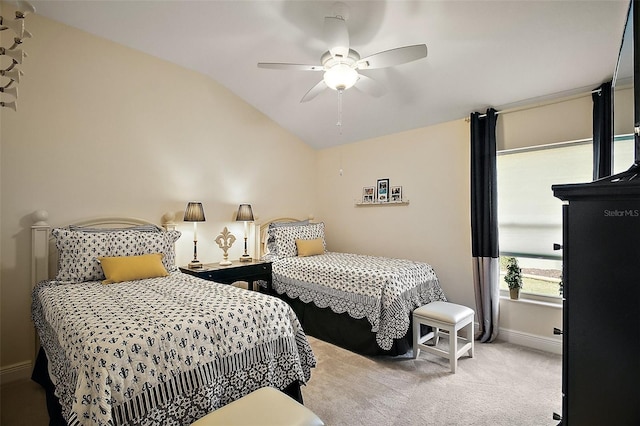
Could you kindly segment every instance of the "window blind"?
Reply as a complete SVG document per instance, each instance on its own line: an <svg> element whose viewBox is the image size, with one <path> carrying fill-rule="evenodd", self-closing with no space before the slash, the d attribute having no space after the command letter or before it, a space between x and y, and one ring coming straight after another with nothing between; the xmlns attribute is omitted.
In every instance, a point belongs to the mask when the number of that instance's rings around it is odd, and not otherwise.
<svg viewBox="0 0 640 426"><path fill-rule="evenodd" d="M550 186L557 184L590 182L592 178L592 145L591 140L582 141L498 152L497 161L498 203L499 241L500 253L523 254L548 258L559 258L561 253L553 250L553 243L562 243L562 201L554 197ZM633 163L633 137L615 137L614 148L614 173L625 170Z"/></svg>

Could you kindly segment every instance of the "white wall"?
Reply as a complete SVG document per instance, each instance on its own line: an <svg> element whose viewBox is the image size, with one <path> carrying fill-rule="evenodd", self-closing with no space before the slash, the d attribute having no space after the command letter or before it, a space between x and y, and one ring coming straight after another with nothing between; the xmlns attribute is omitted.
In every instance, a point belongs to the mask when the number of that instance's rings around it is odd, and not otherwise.
<svg viewBox="0 0 640 426"><path fill-rule="evenodd" d="M28 15L28 28L35 36L23 44L29 55L23 66L24 76L20 84L18 113L0 108L1 244L1 371L11 371L28 365L34 355L34 334L30 314L30 238L31 214L38 209L49 210L51 224L56 226L82 219L110 215L138 217L158 223L166 212L178 213L178 227L183 233L177 248L179 265L189 263L193 252L192 225L180 222L187 201L203 201L207 221L199 225L199 259L204 262L218 262L223 254L214 240L225 225L239 238L229 253L231 258L238 258L242 251L243 225L233 221L239 204L247 201L260 219L286 215L303 216L315 211L315 151L208 77L35 15Z"/></svg>

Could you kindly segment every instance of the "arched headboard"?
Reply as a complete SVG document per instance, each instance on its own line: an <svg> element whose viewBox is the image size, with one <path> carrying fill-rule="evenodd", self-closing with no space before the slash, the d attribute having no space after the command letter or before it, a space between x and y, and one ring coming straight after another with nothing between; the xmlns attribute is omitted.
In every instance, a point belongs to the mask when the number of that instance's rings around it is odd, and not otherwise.
<svg viewBox="0 0 640 426"><path fill-rule="evenodd" d="M31 214L34 222L31 228L32 232L31 281L32 287L41 281L55 277L57 270L57 250L55 245L55 241L51 238L51 226L47 221L49 216L48 212L44 210L39 210ZM97 217L97 218L81 220L67 225L64 227L111 229L123 229L143 225L147 225L158 226L155 224L143 219L128 217ZM162 227L167 230L171 230L175 229L174 215L171 213L166 213L162 218Z"/></svg>

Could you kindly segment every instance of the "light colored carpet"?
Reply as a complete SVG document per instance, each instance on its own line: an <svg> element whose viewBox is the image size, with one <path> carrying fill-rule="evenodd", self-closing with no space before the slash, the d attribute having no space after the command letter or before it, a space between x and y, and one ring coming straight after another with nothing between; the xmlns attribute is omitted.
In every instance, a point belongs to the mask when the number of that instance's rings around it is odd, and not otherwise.
<svg viewBox="0 0 640 426"><path fill-rule="evenodd" d="M504 343L476 344L476 355L474 359L460 358L457 374L450 374L447 360L422 352L418 360L413 360L410 355L394 358L371 358L358 355L309 336L318 364L308 385L302 388L305 405L323 419L328 426L433 425L541 426L558 424L551 417L553 412L561 411L561 357ZM28 380L1 385L0 424L4 426L44 426L48 424L44 393L38 385Z"/></svg>
<svg viewBox="0 0 640 426"><path fill-rule="evenodd" d="M302 388L305 405L317 414L328 425L456 425L527 426L557 425L558 421L552 419L553 411L561 413L561 356L533 350L502 342L486 344L475 343L475 358L460 357L456 374L450 373L448 360L423 352L417 360L412 360L412 354L394 358L374 358L361 356L316 339L309 337L318 361L308 385Z"/></svg>
<svg viewBox="0 0 640 426"><path fill-rule="evenodd" d="M0 389L0 424L3 426L47 426L49 423L49 418L47 413L45 392L41 386L30 380L26 379L24 380L3 384Z"/></svg>

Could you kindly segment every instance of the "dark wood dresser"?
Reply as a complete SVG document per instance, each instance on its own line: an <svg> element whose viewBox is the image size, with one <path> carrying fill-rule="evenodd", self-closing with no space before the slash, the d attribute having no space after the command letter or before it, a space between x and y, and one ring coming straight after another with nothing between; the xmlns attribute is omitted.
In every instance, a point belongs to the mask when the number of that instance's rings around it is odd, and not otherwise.
<svg viewBox="0 0 640 426"><path fill-rule="evenodd" d="M564 291L562 332L563 336L563 393L561 425L570 426L640 425L640 179L625 181L553 186L554 195L567 203L563 207L563 275Z"/></svg>

